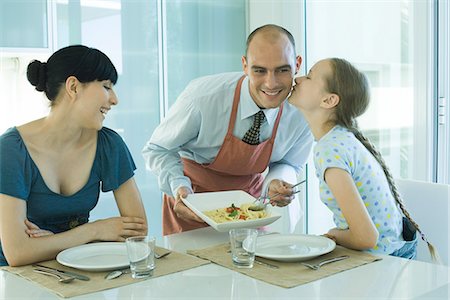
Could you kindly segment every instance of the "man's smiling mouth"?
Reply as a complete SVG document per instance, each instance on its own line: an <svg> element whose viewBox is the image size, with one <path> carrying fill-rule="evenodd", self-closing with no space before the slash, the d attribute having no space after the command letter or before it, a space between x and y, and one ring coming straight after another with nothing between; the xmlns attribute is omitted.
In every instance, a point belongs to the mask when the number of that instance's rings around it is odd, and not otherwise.
<svg viewBox="0 0 450 300"><path fill-rule="evenodd" d="M280 93L281 93L282 90L270 91L266 91L262 90L263 93L269 96L274 96Z"/></svg>

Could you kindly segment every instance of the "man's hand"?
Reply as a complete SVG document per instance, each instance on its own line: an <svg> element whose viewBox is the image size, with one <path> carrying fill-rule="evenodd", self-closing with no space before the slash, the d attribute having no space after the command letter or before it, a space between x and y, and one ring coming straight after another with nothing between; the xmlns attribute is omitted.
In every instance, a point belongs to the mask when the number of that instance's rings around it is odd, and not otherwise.
<svg viewBox="0 0 450 300"><path fill-rule="evenodd" d="M194 221L202 223L204 223L204 221L193 212L182 202L181 198L186 198L188 194L192 193L190 189L186 187L180 187L177 191L175 202L173 209L177 216L181 219Z"/></svg>
<svg viewBox="0 0 450 300"><path fill-rule="evenodd" d="M292 186L293 185L278 179L275 179L271 181L269 185L268 194L270 198L270 203L274 206L284 207L285 206L291 203L291 202L294 197L292 194L293 193ZM271 196L275 195L273 198Z"/></svg>

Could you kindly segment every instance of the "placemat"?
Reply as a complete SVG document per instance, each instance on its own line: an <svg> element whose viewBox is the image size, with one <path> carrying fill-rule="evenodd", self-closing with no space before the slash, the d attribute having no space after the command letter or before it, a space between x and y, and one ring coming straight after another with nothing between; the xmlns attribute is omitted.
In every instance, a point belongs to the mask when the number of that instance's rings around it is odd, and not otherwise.
<svg viewBox="0 0 450 300"><path fill-rule="evenodd" d="M111 271L99 272L94 272L84 271L64 266L60 264L55 260L39 263L43 265L63 270L75 272L90 277L90 281L85 281L75 280L69 283L59 283L56 278L34 272L31 265L20 267L1 267L1 269L18 275L26 279L36 283L48 289L61 297L67 298L118 287L147 280L161 276L189 269L211 263L208 261L192 256L172 251L170 255L160 259L155 259L155 268L153 276L142 279L133 279L130 274L124 274L116 279L106 280L104 276ZM156 252L161 255L169 250L160 247L156 247Z"/></svg>
<svg viewBox="0 0 450 300"><path fill-rule="evenodd" d="M246 275L280 287L289 288L314 281L347 270L383 259L365 252L357 251L338 246L331 252L305 262L314 264L326 259L348 254L350 258L328 264L317 270L313 270L306 267L297 262L283 262L265 259L260 257L256 257L257 260L279 267L277 269L255 263L253 268L249 269L238 268L234 266L232 262L229 243L226 243L203 249L197 250L188 250L187 253L197 256Z"/></svg>

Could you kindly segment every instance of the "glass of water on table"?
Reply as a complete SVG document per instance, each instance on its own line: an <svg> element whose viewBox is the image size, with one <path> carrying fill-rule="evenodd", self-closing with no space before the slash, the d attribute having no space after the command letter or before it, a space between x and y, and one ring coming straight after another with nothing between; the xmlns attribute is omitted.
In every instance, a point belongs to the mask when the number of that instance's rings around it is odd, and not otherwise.
<svg viewBox="0 0 450 300"><path fill-rule="evenodd" d="M128 256L130 263L131 274L133 278L143 278L148 277L153 275L153 271L155 267L154 257L155 241L155 237L139 236L131 237L126 239L126 244Z"/></svg>
<svg viewBox="0 0 450 300"><path fill-rule="evenodd" d="M254 263L255 257L256 243L258 232L256 229L244 228L237 229L232 229L229 231L231 250L232 260L234 265L239 268L252 268Z"/></svg>

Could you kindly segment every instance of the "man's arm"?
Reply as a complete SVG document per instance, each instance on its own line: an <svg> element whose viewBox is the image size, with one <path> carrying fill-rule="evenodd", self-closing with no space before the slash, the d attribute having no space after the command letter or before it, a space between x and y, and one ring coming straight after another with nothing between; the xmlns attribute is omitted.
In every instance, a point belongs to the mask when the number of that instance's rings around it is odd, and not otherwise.
<svg viewBox="0 0 450 300"><path fill-rule="evenodd" d="M294 132L299 132L296 141L280 161L272 162L269 166L269 172L266 178L263 188L263 193L268 192L271 194L280 193L284 194L289 191L279 185L274 184L271 188L270 183L274 180L280 180L292 184L296 183L297 178L301 175L302 170L310 155L313 143L313 138L307 123L303 120L301 127L296 129ZM295 170L296 178L291 178L292 176L286 177L286 174L292 173L292 168ZM294 181L285 180L287 178Z"/></svg>
<svg viewBox="0 0 450 300"><path fill-rule="evenodd" d="M159 186L161 191L169 195L176 195L177 189L183 186L192 189L190 179L184 175L183 166L179 152L185 144L198 136L200 125L200 112L193 106L192 101L184 92L171 108L165 119L161 123L155 130L150 139L143 148L142 152L147 169L157 174Z"/></svg>

